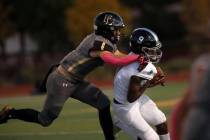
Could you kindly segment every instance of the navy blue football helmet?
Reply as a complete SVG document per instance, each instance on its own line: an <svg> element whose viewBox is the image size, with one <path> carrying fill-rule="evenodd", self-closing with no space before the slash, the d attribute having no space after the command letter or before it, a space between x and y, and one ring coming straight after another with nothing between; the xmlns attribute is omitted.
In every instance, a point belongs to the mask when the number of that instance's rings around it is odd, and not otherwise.
<svg viewBox="0 0 210 140"><path fill-rule="evenodd" d="M158 63L160 60L162 56L162 52L161 49L162 45L158 38L158 37L154 32L149 29L145 28L137 28L131 33L129 45L130 49L133 53L140 54L144 54L150 62L154 63Z"/></svg>

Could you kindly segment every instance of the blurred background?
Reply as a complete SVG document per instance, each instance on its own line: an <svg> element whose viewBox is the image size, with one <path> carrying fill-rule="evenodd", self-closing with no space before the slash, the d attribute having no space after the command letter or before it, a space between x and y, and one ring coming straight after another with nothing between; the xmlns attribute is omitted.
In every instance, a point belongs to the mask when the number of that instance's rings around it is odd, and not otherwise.
<svg viewBox="0 0 210 140"><path fill-rule="evenodd" d="M146 27L151 29L157 33L163 45L163 57L160 64L167 76L166 88L159 87L149 90L149 94L165 114L170 118L172 110L177 102L183 95L188 88L191 65L197 57L204 53L210 52L210 0L109 0L12 0L0 0L0 107L6 104L10 104L16 107L31 107L41 110L44 98L42 96L23 97L7 98L10 96L39 94L38 88L51 65L56 64L69 52L76 48L79 43L85 36L93 31L93 24L94 18L99 12L108 11L113 11L118 13L123 17L126 27L123 31L123 35L121 41L118 45L122 51L127 52L129 35L132 30L137 27ZM48 129L18 121L12 121L7 125L0 125L0 139L3 140L46 139L46 137L52 140L63 139L92 139L103 139L102 133L97 118L96 111L88 106L71 100L73 102L67 102L62 113L60 118ZM112 85L112 81L115 69L108 67L104 67L96 70L90 74L87 78L100 86L111 99L113 94ZM125 140L130 139L124 135L119 138Z"/></svg>
<svg viewBox="0 0 210 140"><path fill-rule="evenodd" d="M210 48L210 0L154 0L115 0L111 1L103 0L86 0L84 5L84 0L0 0L0 87L11 85L38 85L51 65L59 62L62 57L70 51L74 49L85 36L93 31L93 19L99 12L106 11L113 11L119 13L124 19L126 25L121 42L119 45L124 51L128 45L128 41L129 33L136 27L146 27L151 29L157 33L163 44L163 57L161 65L168 74L186 73L192 63L193 59ZM112 77L113 71L112 69L106 71L98 69L94 74L89 76L90 79L95 79L99 74L101 78L106 80Z"/></svg>

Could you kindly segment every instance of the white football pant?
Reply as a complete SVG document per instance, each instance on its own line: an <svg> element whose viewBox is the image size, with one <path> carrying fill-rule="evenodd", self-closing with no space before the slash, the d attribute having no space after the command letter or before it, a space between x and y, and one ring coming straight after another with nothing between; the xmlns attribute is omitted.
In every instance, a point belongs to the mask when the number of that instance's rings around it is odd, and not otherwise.
<svg viewBox="0 0 210 140"><path fill-rule="evenodd" d="M155 126L162 123L166 121L166 118L163 112L159 110L155 103L147 96L143 94L138 100L132 103L122 104L117 104L113 103L113 107L114 117L113 116L114 125L121 128L123 131L135 139L137 139L137 137L141 138L143 140L159 140L159 136L150 125Z"/></svg>

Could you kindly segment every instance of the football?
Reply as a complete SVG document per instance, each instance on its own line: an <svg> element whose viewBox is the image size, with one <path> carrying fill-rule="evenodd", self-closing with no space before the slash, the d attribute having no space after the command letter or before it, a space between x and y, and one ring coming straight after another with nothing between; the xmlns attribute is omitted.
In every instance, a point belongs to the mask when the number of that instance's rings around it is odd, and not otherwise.
<svg viewBox="0 0 210 140"><path fill-rule="evenodd" d="M157 71L157 73L150 82L150 87L157 86L155 85L160 85L164 86L165 80L165 75L163 71L160 67L156 67Z"/></svg>

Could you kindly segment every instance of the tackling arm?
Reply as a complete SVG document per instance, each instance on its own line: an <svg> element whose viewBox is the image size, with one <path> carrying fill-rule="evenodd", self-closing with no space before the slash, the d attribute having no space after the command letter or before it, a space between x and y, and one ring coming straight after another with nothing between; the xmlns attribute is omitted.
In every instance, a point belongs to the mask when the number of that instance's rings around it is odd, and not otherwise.
<svg viewBox="0 0 210 140"><path fill-rule="evenodd" d="M130 55L120 56L108 51L100 51L96 52L90 52L90 55L93 57L100 57L105 63L118 66L126 65L138 60L139 56L140 55L136 55L134 54Z"/></svg>
<svg viewBox="0 0 210 140"><path fill-rule="evenodd" d="M138 55L129 55L122 57L117 56L110 52L106 51L105 51L101 53L100 56L103 61L108 64L115 65L119 66L126 65L135 61L137 61L138 57Z"/></svg>
<svg viewBox="0 0 210 140"><path fill-rule="evenodd" d="M138 60L139 59L139 55L132 54L130 55L126 55L122 53L118 50L115 50L114 47L109 44L105 42L96 40L93 45L93 46L89 51L89 55L92 57L100 57L105 63L117 66L121 66L126 65Z"/></svg>

